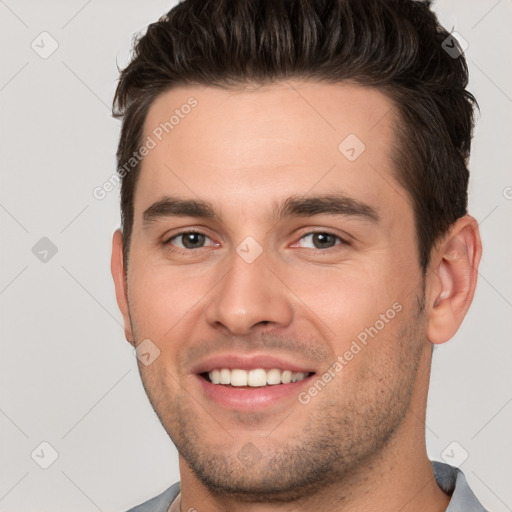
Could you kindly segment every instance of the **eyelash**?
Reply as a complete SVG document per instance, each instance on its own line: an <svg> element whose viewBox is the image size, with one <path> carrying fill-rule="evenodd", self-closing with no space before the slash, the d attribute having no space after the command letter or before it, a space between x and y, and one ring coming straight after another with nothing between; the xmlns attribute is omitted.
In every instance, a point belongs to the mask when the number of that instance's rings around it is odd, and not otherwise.
<svg viewBox="0 0 512 512"><path fill-rule="evenodd" d="M319 234L327 235L335 237L340 243L336 243L333 247L325 248L327 249L311 248L305 248L313 251L325 253L330 249L334 249L337 245L345 246L349 246L352 244L350 242L338 235L329 231L322 231L311 231L304 234L298 239L299 241L303 239L308 236ZM211 239L207 234L197 230L189 230L180 232L174 235L163 242L163 246L171 246L173 240L185 235L194 234L202 235L208 239ZM184 249L177 247L175 250L187 252L193 251L197 249ZM203 249L208 247L200 247L199 249Z"/></svg>
<svg viewBox="0 0 512 512"><path fill-rule="evenodd" d="M299 238L299 242L295 242L298 244L302 240L307 237L317 234L327 235L335 238L337 243L332 247L326 248L325 249L319 248L303 248L312 251L325 253L326 252L333 249L338 246L347 246L352 245L347 240L336 234L328 231L317 230L319 231L314 231L308 232L304 234Z"/></svg>
<svg viewBox="0 0 512 512"><path fill-rule="evenodd" d="M163 243L164 246L167 246L172 245L171 242L176 239L185 235L195 234L204 236L208 239L211 239L210 238L207 234L197 230L186 230L188 231L183 231L173 235L173 236L169 238L165 241ZM188 249L176 248L176 250L183 250L187 252L194 250L192 249ZM205 247L201 247L200 249L204 248Z"/></svg>

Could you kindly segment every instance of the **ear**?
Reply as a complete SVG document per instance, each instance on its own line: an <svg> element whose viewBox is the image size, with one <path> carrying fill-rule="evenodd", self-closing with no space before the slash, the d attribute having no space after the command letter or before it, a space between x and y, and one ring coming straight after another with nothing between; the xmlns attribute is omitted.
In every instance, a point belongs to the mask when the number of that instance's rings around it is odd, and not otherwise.
<svg viewBox="0 0 512 512"><path fill-rule="evenodd" d="M111 271L115 286L116 296L118 306L123 316L125 335L127 341L134 345L134 339L132 331L128 304L127 291L127 285L124 268L123 249L123 235L121 230L117 229L114 233L112 243Z"/></svg>
<svg viewBox="0 0 512 512"><path fill-rule="evenodd" d="M444 343L453 337L459 328L466 314L473 299L477 281L478 269L482 251L482 246L477 222L473 217L466 215L456 221L448 233L432 252L431 263L427 279L427 295L426 299L428 324L427 325L427 338L434 344Z"/></svg>

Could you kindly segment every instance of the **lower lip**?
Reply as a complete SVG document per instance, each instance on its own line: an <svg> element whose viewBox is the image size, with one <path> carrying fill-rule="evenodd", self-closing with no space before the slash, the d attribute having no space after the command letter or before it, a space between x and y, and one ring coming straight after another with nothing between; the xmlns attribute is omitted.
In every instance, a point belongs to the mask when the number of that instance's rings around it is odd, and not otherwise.
<svg viewBox="0 0 512 512"><path fill-rule="evenodd" d="M237 387L226 385L213 384L201 376L195 375L207 397L222 407L229 409L233 409L245 411L252 411L264 409L291 398L297 398L301 388L307 386L314 374L298 382L257 387Z"/></svg>

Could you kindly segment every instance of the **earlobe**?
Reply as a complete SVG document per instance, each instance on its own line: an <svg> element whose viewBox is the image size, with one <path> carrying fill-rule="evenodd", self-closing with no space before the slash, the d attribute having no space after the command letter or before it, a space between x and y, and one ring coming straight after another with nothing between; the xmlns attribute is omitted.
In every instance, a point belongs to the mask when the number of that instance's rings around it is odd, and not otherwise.
<svg viewBox="0 0 512 512"><path fill-rule="evenodd" d="M444 343L453 337L459 328L468 310L474 295L482 249L480 236L477 222L473 217L466 215L458 220L447 235L433 253L431 267L428 276L428 315L427 338L434 344Z"/></svg>
<svg viewBox="0 0 512 512"><path fill-rule="evenodd" d="M128 303L126 277L125 278L123 251L123 235L121 230L117 229L114 233L112 243L111 271L115 287L117 303L123 317L125 334L126 340L133 345L134 341L131 325Z"/></svg>

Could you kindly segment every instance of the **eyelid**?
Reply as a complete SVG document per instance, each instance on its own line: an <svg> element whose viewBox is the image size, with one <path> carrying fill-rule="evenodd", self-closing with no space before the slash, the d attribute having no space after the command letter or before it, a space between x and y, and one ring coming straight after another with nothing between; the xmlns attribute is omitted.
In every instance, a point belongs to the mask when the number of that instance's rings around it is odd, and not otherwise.
<svg viewBox="0 0 512 512"><path fill-rule="evenodd" d="M189 228L187 229L183 229L169 236L169 235L165 236L162 243L164 246L171 245L173 240L187 234L198 234L202 235L209 240L213 242L213 244L208 246L203 247L196 249L196 250L214 246L219 246L220 244L212 239L208 234L203 231L199 229L193 228ZM191 249L182 248L180 247L176 247L177 249L182 250L190 251Z"/></svg>
<svg viewBox="0 0 512 512"><path fill-rule="evenodd" d="M331 249L339 245L351 246L352 244L348 235L343 236L336 232L331 229L325 229L319 228L314 230L309 229L309 230L304 232L297 238L295 242L293 242L292 247L297 247L300 240L308 236L316 234L324 234L333 236L341 242L330 248ZM324 252L328 250L329 249L315 249Z"/></svg>
<svg viewBox="0 0 512 512"><path fill-rule="evenodd" d="M343 236L330 229L318 228L313 230L311 229L305 231L292 243L291 247L299 247L298 245L299 241L308 236L316 234L325 234L333 236L338 239L340 243L336 243L334 246L327 249L310 249L325 252L338 246L341 245L348 246L353 245L348 235ZM203 230L199 228L187 228L176 232L169 236L170 235L165 236L162 243L165 246L171 245L173 240L183 235L187 234L196 233L204 236L214 244L196 249L195 250L211 247L217 247L221 244L216 241ZM174 246L179 250L191 251L191 249L186 249Z"/></svg>
<svg viewBox="0 0 512 512"><path fill-rule="evenodd" d="M191 233L197 233L212 238L208 233L211 233L211 230L207 227L203 225L197 224L185 224L175 227L171 229L167 229L161 236L161 240L164 242L168 241L180 235Z"/></svg>

